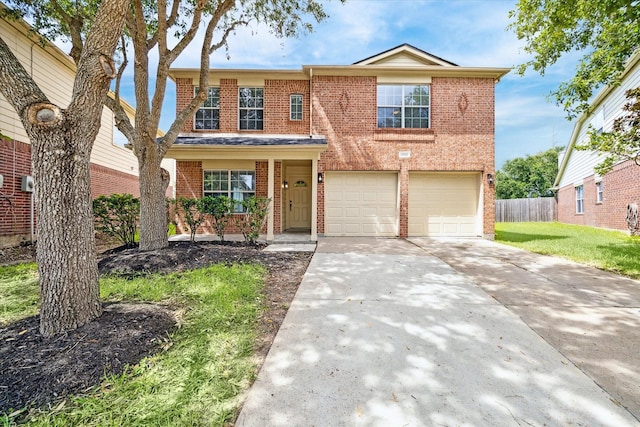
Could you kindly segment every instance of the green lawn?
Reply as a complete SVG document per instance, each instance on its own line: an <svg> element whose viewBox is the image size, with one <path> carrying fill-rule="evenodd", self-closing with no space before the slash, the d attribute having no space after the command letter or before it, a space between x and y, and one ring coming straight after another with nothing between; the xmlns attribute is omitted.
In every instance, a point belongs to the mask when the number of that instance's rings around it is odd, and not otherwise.
<svg viewBox="0 0 640 427"><path fill-rule="evenodd" d="M182 307L180 327L172 336L170 348L131 367L124 374L106 377L103 383L84 396L72 398L52 411L42 412L22 422L36 426L224 426L234 419L239 403L239 397L248 387L254 376L255 362L253 350L257 331L256 321L262 306L260 294L265 270L257 265L217 265L195 271L133 279L101 278L101 297L107 301L133 301L166 302ZM0 268L0 325L36 313L37 307L37 271L35 265ZM0 425L12 425L14 420L0 414Z"/></svg>
<svg viewBox="0 0 640 427"><path fill-rule="evenodd" d="M635 278L640 280L640 237L628 237L625 233L589 227L557 223L496 223L496 241L521 248L529 251L544 254L560 256L574 261Z"/></svg>

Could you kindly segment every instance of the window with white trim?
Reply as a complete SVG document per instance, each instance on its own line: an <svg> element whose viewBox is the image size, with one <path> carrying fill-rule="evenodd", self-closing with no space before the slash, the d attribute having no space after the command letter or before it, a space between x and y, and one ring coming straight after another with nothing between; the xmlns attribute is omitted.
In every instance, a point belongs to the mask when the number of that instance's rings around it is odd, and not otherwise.
<svg viewBox="0 0 640 427"><path fill-rule="evenodd" d="M256 181L255 171L241 170L205 170L203 174L203 195L216 197L219 196L228 196L236 201L234 212L239 213L243 213L244 209L241 202L255 195Z"/></svg>
<svg viewBox="0 0 640 427"><path fill-rule="evenodd" d="M378 128L420 128L424 129L430 127L430 85L385 85L377 86L377 120Z"/></svg>
<svg viewBox="0 0 640 427"><path fill-rule="evenodd" d="M239 88L239 130L263 130L264 102L264 88L251 88L245 87L243 88Z"/></svg>
<svg viewBox="0 0 640 427"><path fill-rule="evenodd" d="M584 187L585 186L582 185L575 187L576 205L576 214L580 214L584 213Z"/></svg>
<svg viewBox="0 0 640 427"><path fill-rule="evenodd" d="M599 204L603 203L603 186L602 181L599 181L595 183L596 187L596 203Z"/></svg>
<svg viewBox="0 0 640 427"><path fill-rule="evenodd" d="M299 94L290 94L290 120L295 121L299 121L303 119L303 95Z"/></svg>
<svg viewBox="0 0 640 427"><path fill-rule="evenodd" d="M196 111L194 121L194 129L199 130L219 130L220 104L220 89L217 87L209 87L206 99L200 108ZM196 86L195 92L197 95L198 89Z"/></svg>

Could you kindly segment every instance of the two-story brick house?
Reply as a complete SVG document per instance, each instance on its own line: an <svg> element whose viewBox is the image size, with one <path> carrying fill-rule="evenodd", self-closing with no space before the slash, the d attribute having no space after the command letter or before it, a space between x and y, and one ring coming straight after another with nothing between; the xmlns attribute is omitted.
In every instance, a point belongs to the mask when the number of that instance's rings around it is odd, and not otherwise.
<svg viewBox="0 0 640 427"><path fill-rule="evenodd" d="M239 200L252 194L271 197L272 205L265 230L268 240L287 230L309 230L312 241L321 236L494 236L494 86L509 69L462 67L405 44L353 64L344 66L303 66L301 70L210 69L208 99L188 124L166 156L177 159L176 195L191 197L224 194ZM181 110L193 97L198 75L198 69L173 69L170 74L177 87L177 111Z"/></svg>

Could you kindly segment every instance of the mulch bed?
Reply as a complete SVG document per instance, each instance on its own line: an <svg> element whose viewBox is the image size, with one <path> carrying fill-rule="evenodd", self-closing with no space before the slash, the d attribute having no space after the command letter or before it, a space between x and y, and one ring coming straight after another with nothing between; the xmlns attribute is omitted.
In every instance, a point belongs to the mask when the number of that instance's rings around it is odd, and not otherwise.
<svg viewBox="0 0 640 427"><path fill-rule="evenodd" d="M120 304L105 304L103 315L95 321L76 330L50 338L43 338L38 331L38 316L20 320L0 329L0 414L22 409L47 409L57 406L66 396L85 393L101 383L105 374L120 374L126 365L135 365L143 358L166 348L176 321L170 307L154 304ZM258 364L262 363L284 318L313 253L303 252L264 252L264 245L249 245L238 242L171 242L168 248L141 253L135 248L109 250L99 255L99 270L101 275L114 274L133 276L189 270L219 263L260 263L268 269L268 276L263 291L265 309L259 319L260 336L256 344ZM2 250L0 260L3 264L32 261L35 253L32 245Z"/></svg>

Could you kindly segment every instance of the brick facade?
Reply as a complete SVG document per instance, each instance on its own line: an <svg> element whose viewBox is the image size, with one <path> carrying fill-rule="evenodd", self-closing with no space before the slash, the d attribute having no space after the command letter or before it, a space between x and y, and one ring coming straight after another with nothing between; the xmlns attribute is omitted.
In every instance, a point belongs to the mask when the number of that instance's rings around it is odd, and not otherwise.
<svg viewBox="0 0 640 427"><path fill-rule="evenodd" d="M122 193L131 194L136 197L140 197L139 180L137 176L118 171L99 165L91 163L90 167L91 181L91 187L92 199L102 195L109 195L115 193Z"/></svg>
<svg viewBox="0 0 640 427"><path fill-rule="evenodd" d="M490 79L434 78L431 85L431 127L427 129L378 129L376 119L376 104L370 101L376 99L377 81L372 77L321 77L314 78L314 133L326 135L329 145L328 150L321 155L320 170L353 171L399 171L400 189L400 237L407 237L408 191L408 171L474 171L493 174L495 162L494 139L494 82ZM483 203L484 209L483 234L490 237L494 234L495 209L494 204L495 190L493 186L484 185ZM398 151L411 151L410 159L399 159ZM324 220L318 223L318 233L324 232ZM320 193L324 201L323 186Z"/></svg>
<svg viewBox="0 0 640 427"><path fill-rule="evenodd" d="M628 231L626 222L627 206L630 202L640 204L640 194L637 189L640 181L640 168L632 161L627 161L615 166L612 171L603 176L601 181L603 189L603 203L596 203L596 181L593 175L583 180L584 191L584 211L581 215L576 213L575 187L571 185L563 187L558 191L558 221L565 223L590 226Z"/></svg>
<svg viewBox="0 0 640 427"><path fill-rule="evenodd" d="M0 139L0 173L4 179L4 183L0 190L0 247L8 247L30 240L31 224L31 193L21 191L21 177L31 175L31 145L26 143L14 140ZM129 193L139 197L139 190L138 177L92 163L90 167L91 179L91 189L93 198L114 193ZM34 217L34 228L36 219Z"/></svg>
<svg viewBox="0 0 640 427"><path fill-rule="evenodd" d="M411 172L477 172L482 178L479 208L483 211L482 235L491 239L494 234L495 208L494 203L495 187L486 183L486 175L495 173L495 77L430 77L430 125L428 129L379 129L377 125L377 90L379 82L375 75L333 75L308 73L305 80L298 75L289 80L264 78L264 131L239 131L238 126L238 81L248 77L220 78L220 130L193 130L193 120L185 124L183 133L213 135L217 133L232 134L322 136L327 140L327 150L321 154L317 164L319 173L330 171L392 171L398 173L399 187L399 236L408 236L409 188L409 176ZM177 163L177 196L200 197L202 192L202 163L185 158ZM282 164L276 160L275 168L274 232L282 232L281 192ZM178 111L193 98L193 79L176 77ZM317 234L323 234L325 227L325 184L317 185ZM303 120L296 121L289 120L290 94L303 94ZM266 162L256 162L258 193L266 193ZM410 151L410 158L399 159L399 151ZM250 76L259 82L260 70Z"/></svg>
<svg viewBox="0 0 640 427"><path fill-rule="evenodd" d="M5 180L0 190L0 247L11 246L30 239L31 217L31 193L21 191L21 177L31 175L31 145L14 140L0 139L0 172Z"/></svg>
<svg viewBox="0 0 640 427"><path fill-rule="evenodd" d="M176 197L198 198L203 197L203 169L201 161L177 161L176 168L177 172L176 183ZM256 196L261 197L268 197L268 162L259 161L255 163L256 179ZM277 184L274 189L274 232L279 233L282 231L281 217L281 188ZM182 233L189 233L188 228L180 214L176 213L173 219L177 225L177 230ZM202 226L198 229L197 233L216 234L213 226L209 220L206 220ZM241 232L236 223L240 219L237 214L227 227L227 233L231 234ZM282 178L281 174L282 166L281 162L275 162L274 166L275 172L275 177L274 181L277 183L281 182ZM266 233L266 221L262 231Z"/></svg>

